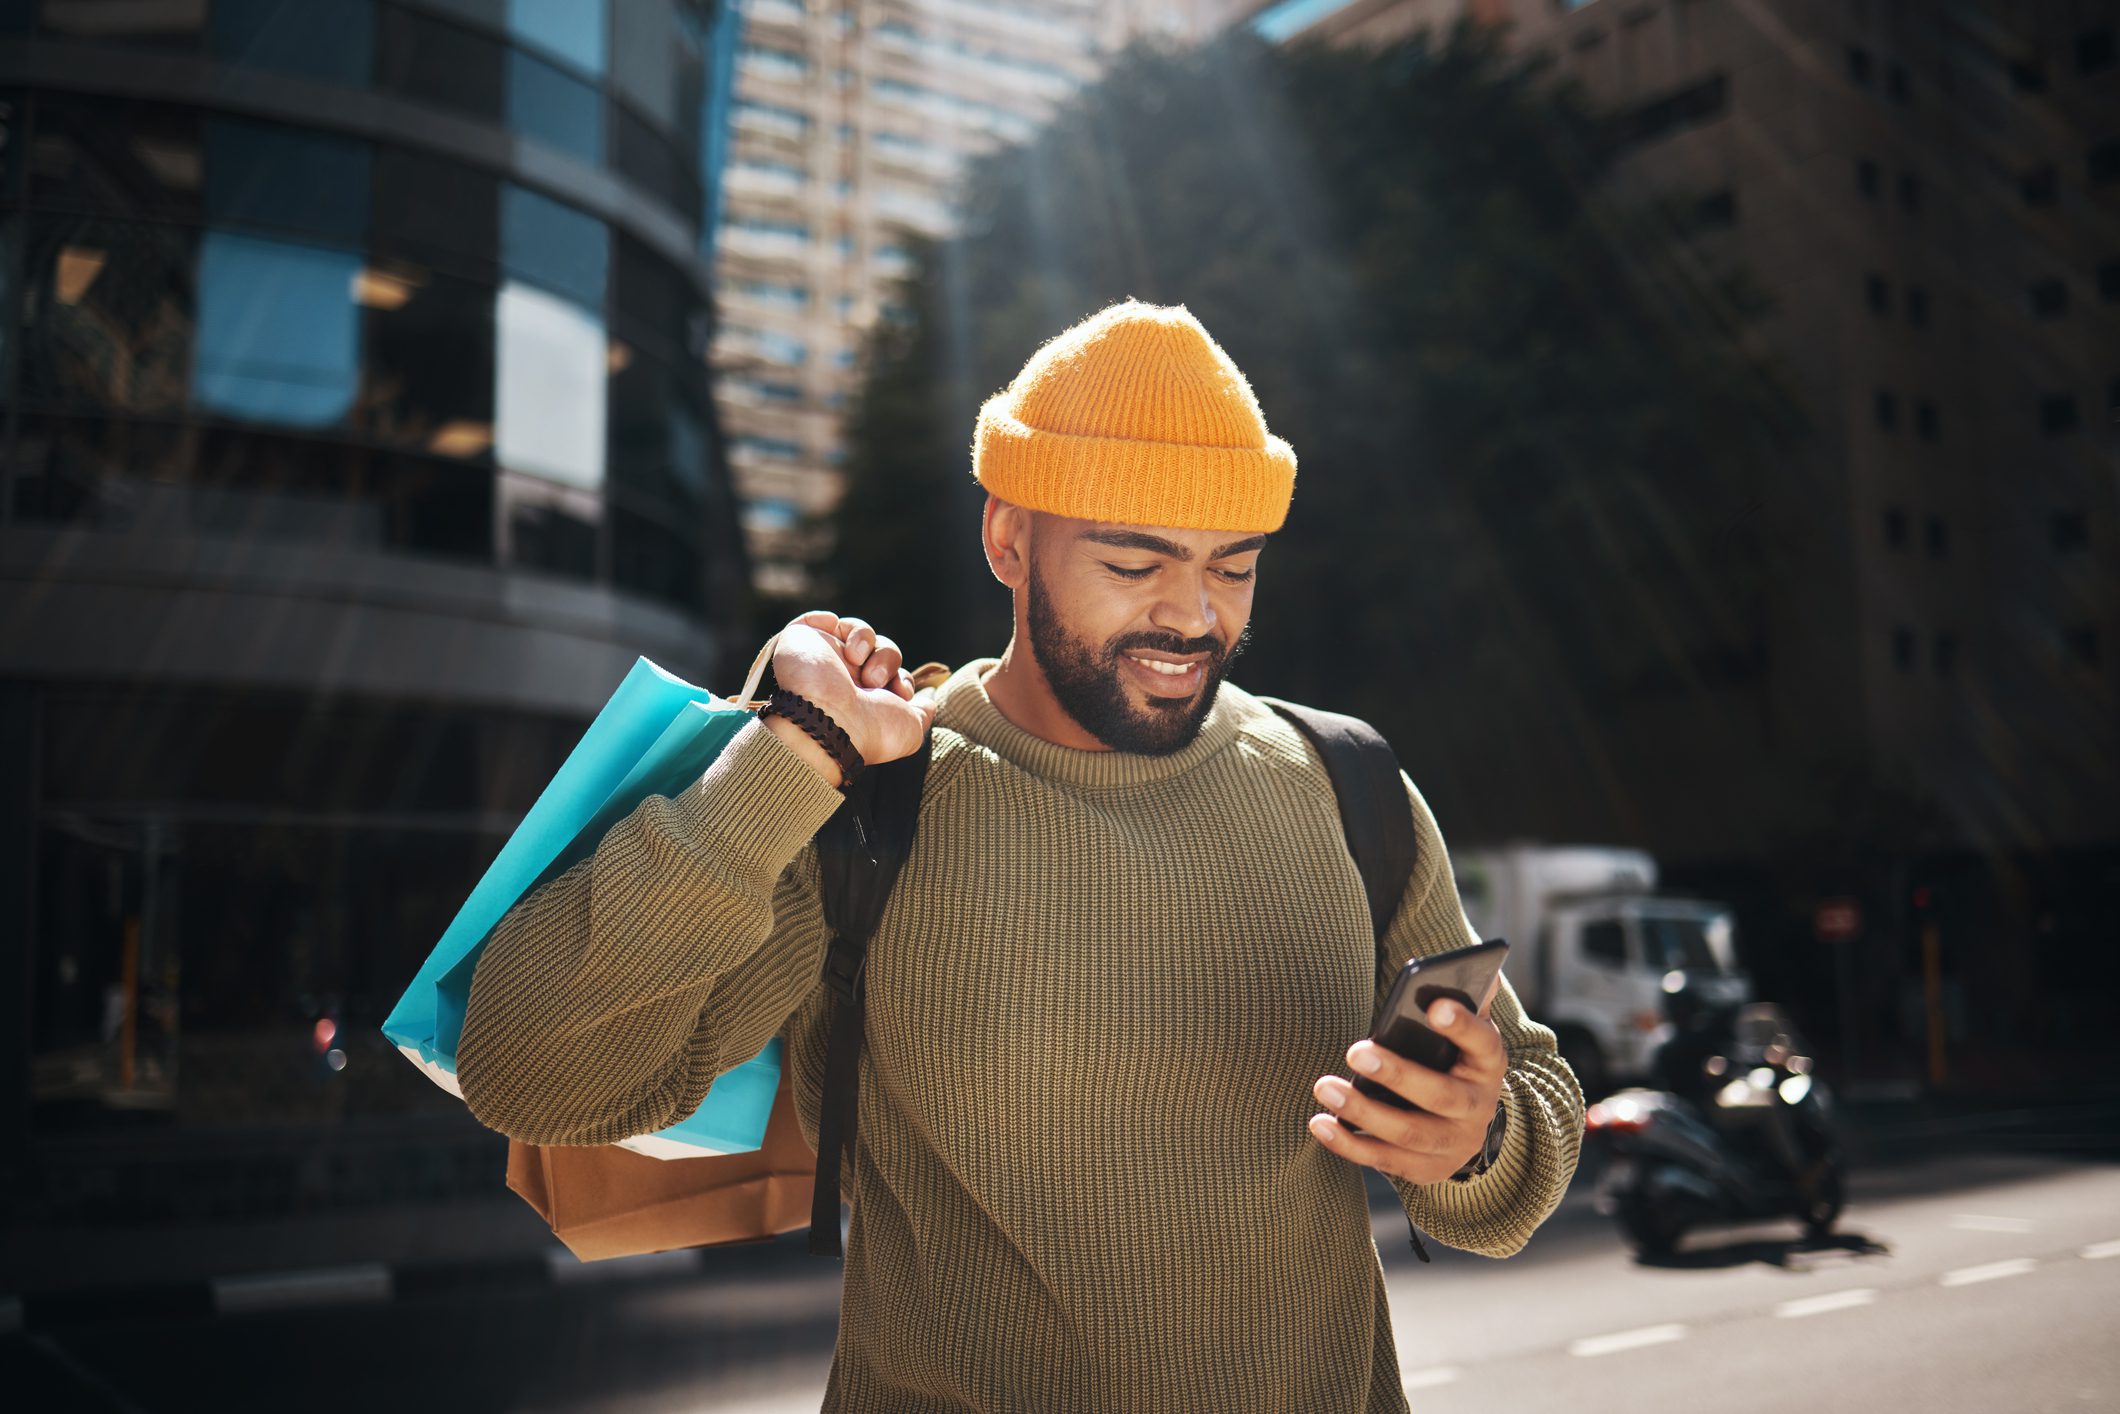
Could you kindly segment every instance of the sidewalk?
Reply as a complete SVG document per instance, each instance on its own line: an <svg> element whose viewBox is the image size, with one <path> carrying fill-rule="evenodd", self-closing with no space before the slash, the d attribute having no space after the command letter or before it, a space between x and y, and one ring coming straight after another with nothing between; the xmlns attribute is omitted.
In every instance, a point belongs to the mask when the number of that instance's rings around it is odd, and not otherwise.
<svg viewBox="0 0 2120 1414"><path fill-rule="evenodd" d="M1998 1096L1943 1093L1939 1095L1872 1093L1840 1098L1839 1113L1854 1162L1901 1163L1939 1154L2000 1147L2089 1158L2120 1158L2120 1081L2097 1089L2072 1091L2066 1094Z"/></svg>

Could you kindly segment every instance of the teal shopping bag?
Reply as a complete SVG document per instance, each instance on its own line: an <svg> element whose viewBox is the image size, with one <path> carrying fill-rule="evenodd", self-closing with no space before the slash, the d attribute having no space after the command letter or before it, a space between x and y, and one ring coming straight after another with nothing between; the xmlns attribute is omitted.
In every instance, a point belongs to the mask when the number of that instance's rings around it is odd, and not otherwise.
<svg viewBox="0 0 2120 1414"><path fill-rule="evenodd" d="M693 686L643 657L638 659L482 877L383 1025L384 1035L443 1089L457 1095L456 1051L473 971L493 928L520 899L594 852L606 833L650 794L674 796L693 785L751 715L735 703ZM718 1077L698 1110L673 1126L621 1142L628 1148L663 1159L759 1149L781 1070L781 1042L774 1037L759 1054ZM770 640L757 658L738 701L748 701L773 646Z"/></svg>

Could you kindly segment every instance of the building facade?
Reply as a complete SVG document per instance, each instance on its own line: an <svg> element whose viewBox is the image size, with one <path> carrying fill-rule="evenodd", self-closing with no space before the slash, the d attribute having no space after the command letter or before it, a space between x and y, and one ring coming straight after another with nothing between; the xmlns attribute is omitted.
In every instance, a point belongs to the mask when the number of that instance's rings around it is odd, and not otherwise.
<svg viewBox="0 0 2120 1414"><path fill-rule="evenodd" d="M499 1185L504 1145L394 1052L378 1027L466 894L637 654L704 682L747 617L748 573L709 384L713 215L737 26L712 0L201 0L148 5L22 0L0 6L0 770L7 973L0 987L0 1270L29 1289L149 1272L153 1230L233 1220L272 1228L273 1261L327 1261L349 1243L372 1261L479 1240L476 1221L415 1221L471 1198L520 1207ZM213 1261L245 1263L233 1237Z"/></svg>
<svg viewBox="0 0 2120 1414"><path fill-rule="evenodd" d="M1793 379L1819 437L1813 515L1833 522L1842 550L1825 577L1781 586L1782 642L1802 649L1780 710L1789 730L1830 739L1849 754L1892 757L1935 787L1969 848L2062 849L2120 842L2120 514L2114 478L2120 386L2120 5L1794 1L1758 6L1674 0L1283 0L1248 20L1267 36L1381 44L1462 19L1498 27L1512 47L1541 53L1614 119L1623 154L1613 182L1625 196L1668 204L1703 271L1747 270L1773 305L1759 327L1766 350Z"/></svg>
<svg viewBox="0 0 2120 1414"><path fill-rule="evenodd" d="M956 183L970 155L1032 137L1045 117L1096 74L1110 53L1143 34L1180 42L1211 26L1199 6L1088 0L746 0L718 271L722 323L715 351L718 403L726 423L760 592L785 601L806 598L830 549L824 518L839 498L846 412L859 382L861 341L876 321L901 315L897 283L912 270L912 240L945 237L953 227Z"/></svg>
<svg viewBox="0 0 2120 1414"><path fill-rule="evenodd" d="M2084 1045L2120 990L2105 919L2120 882L2120 380L2120 6L2110 3L1893 3L1887 0L1275 0L1243 19L1265 38L1374 45L1470 21L1576 83L1611 123L1617 195L1665 209L1704 288L1741 269L1768 300L1754 337L1794 390L1814 433L1806 455L1761 496L1802 556L1780 564L1771 592L1770 704L1759 749L1836 757L1857 773L1914 783L1942 818L1917 842L1904 800L1815 798L1806 832L1841 837L1851 864L1841 884L1866 910L1856 961L1795 935L1783 953L1786 984L1841 991L1839 1006L1882 1032L1920 1039L1938 1007L1952 1042ZM1863 874L1853 860L1898 854L1887 874ZM1947 913L1940 953L1926 923ZM1670 852L1688 878L1685 839Z"/></svg>

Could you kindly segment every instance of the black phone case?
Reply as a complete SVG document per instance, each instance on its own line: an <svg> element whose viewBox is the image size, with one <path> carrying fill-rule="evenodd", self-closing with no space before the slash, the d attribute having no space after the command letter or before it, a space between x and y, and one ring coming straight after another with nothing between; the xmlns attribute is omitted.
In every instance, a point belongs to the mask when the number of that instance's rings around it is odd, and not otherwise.
<svg viewBox="0 0 2120 1414"><path fill-rule="evenodd" d="M1447 997L1476 1013L1479 1003L1468 987L1483 993L1493 972L1500 971L1508 945L1493 946L1502 940L1489 940L1431 957L1414 959L1420 966L1403 968L1387 998L1380 1027L1371 1039L1402 1056L1439 1071L1448 1072L1459 1060L1461 1048L1420 1019L1437 1000ZM1421 1107L1371 1079L1357 1075L1353 1082L1358 1092L1396 1108L1424 1112ZM1360 1129L1344 1119L1340 1123L1358 1134Z"/></svg>

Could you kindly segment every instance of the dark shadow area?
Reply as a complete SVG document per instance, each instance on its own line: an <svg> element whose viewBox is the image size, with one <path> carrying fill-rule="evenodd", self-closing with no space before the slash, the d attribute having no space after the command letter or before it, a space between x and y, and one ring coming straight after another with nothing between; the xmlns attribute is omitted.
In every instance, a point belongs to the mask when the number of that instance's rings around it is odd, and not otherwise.
<svg viewBox="0 0 2120 1414"><path fill-rule="evenodd" d="M1676 1269L1721 1269L1756 1263L1788 1269L1804 1266L1803 1257L1809 1254L1844 1252L1865 1257L1890 1255L1890 1248L1856 1232L1835 1232L1819 1239L1795 1238L1785 1240L1754 1238L1696 1248L1682 1247L1672 1254L1656 1256L1637 1254L1636 1265Z"/></svg>

